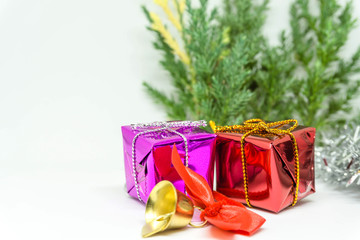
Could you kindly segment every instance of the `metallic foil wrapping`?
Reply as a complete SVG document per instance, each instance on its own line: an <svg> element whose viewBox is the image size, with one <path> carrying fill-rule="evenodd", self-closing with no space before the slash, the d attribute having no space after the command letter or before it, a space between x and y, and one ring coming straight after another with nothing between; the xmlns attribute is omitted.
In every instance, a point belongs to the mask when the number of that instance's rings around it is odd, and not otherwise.
<svg viewBox="0 0 360 240"><path fill-rule="evenodd" d="M278 212L292 204L293 198L293 192L296 184L294 171L294 156L292 142L288 135L263 137L255 136L246 136L244 149L247 162L248 178L248 187L249 199L252 205L264 209L274 212ZM216 148L217 191L242 202L246 203L244 195L244 181L243 177L240 141L243 134L233 133L221 133L217 133ZM299 126L292 132L296 139L298 147L300 168L300 177L298 197L299 200L310 194L315 192L314 173L314 154L315 128Z"/></svg>
<svg viewBox="0 0 360 240"><path fill-rule="evenodd" d="M145 203L153 187L161 180L170 180L178 190L184 192L185 190L185 185L171 164L171 154L172 146L174 142L182 159L185 163L186 146L183 138L173 132L165 130L157 131L142 135L138 137L134 146L136 157L134 165L138 188L138 194L135 186L132 151L132 146L134 138L137 134L152 129L161 128L155 126L147 127L147 126L134 129L132 126L122 126L124 154L124 159L127 191L131 196L136 198L140 197L141 201ZM207 132L195 126L184 126L180 127L171 127L171 130L175 131L183 135L187 139L188 157L188 166L205 178L211 187L213 186L214 158L214 151L216 135Z"/></svg>

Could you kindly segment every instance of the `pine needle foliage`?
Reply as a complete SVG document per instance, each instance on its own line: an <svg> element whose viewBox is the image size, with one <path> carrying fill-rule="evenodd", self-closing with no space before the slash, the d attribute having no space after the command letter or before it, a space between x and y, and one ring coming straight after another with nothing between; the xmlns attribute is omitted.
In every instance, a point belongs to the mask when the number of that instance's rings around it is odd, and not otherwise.
<svg viewBox="0 0 360 240"><path fill-rule="evenodd" d="M164 19L142 7L151 25L147 28L155 33L154 47L162 53L161 64L168 73L176 92L164 93L154 88L148 83L143 83L148 92L156 102L164 107L170 119L199 119L214 120L219 124L238 124L245 119L254 117L269 120L279 120L289 118L298 118L302 124L318 127L330 126L342 120L345 113L351 110L350 102L358 92L360 81L354 78L359 71L360 47L348 61L341 58L341 51L347 40L349 34L354 27L356 22L351 13L351 1L342 6L335 0L317 0L313 2L306 0L294 0L290 10L291 17L289 33L283 31L279 37L279 46L270 46L262 31L265 21L269 0L223 0L222 5L212 10L208 10L208 0L191 1L187 0L173 0L170 5L169 0L154 0L165 12L168 19ZM319 14L314 14L310 9L313 3L317 4ZM178 36L173 36L167 28L176 29ZM194 7L194 2L198 2L198 7Z"/></svg>
<svg viewBox="0 0 360 240"><path fill-rule="evenodd" d="M223 27L228 27L231 29L230 34L230 39L235 39L240 36L246 36L246 46L249 57L246 67L252 72L249 88L253 91L253 98L248 102L246 118L260 118L272 121L289 118L293 117L295 104L291 92L296 86L296 80L293 75L296 65L293 59L293 51L289 45L289 41L284 32L281 33L279 46L270 46L266 38L263 36L262 31L266 18L266 11L268 8L269 0L258 1L250 0L225 0L223 3L223 13L220 19Z"/></svg>
<svg viewBox="0 0 360 240"><path fill-rule="evenodd" d="M156 35L155 48L162 52L161 64L171 77L172 83L176 87L176 92L172 94L166 94L155 89L149 83L143 83L147 90L154 100L164 106L170 119L212 119L222 124L231 123L236 123L243 120L247 106L252 94L248 87L250 80L251 72L247 70L245 66L249 61L243 37L238 37L230 44L229 33L229 28L221 27L217 20L218 16L216 9L209 11L207 0L199 0L200 7L193 7L190 1L186 1L185 12L180 11L182 0L176 0L174 6L177 10L177 18L181 26L181 31L178 32L184 51L189 61L185 61L176 54L177 50L168 44L169 36L156 25L157 15L148 11L144 6L143 9L150 23L149 30L154 31ZM167 0L154 1L163 8L164 4L169 5ZM185 24L184 18L188 19Z"/></svg>
<svg viewBox="0 0 360 240"><path fill-rule="evenodd" d="M359 79L354 79L359 72L360 48L355 51L350 60L344 60L341 56L341 51L347 40L350 32L355 26L356 21L352 16L351 10L352 6L352 2L348 2L342 7L337 0L320 0L316 2L320 13L316 15L311 13L311 2L308 0L296 0L291 7L291 27L292 47L296 63L298 67L297 70L303 73L299 79L300 91L293 90L297 101L296 109L298 115L304 124L320 127L344 120L345 114L351 111L352 109L350 100L354 98L358 92L360 83Z"/></svg>

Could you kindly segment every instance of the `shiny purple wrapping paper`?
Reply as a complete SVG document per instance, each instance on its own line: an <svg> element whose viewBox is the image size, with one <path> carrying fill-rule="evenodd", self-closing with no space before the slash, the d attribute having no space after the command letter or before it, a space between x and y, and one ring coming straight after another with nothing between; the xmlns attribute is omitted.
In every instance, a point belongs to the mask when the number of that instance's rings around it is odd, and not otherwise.
<svg viewBox="0 0 360 240"><path fill-rule="evenodd" d="M278 212L292 204L293 200L293 193L295 184L294 161L294 156L291 139L288 135L270 137L248 136L245 140L245 154L247 162L248 176L248 190L250 203L254 206L274 212ZM242 134L234 133L217 133L216 150L217 186L217 191L242 202L245 203L243 180L242 166L240 142ZM310 194L315 192L314 173L314 152L315 128L299 126L292 132L296 139L299 153L300 173L298 200L303 198Z"/></svg>
<svg viewBox="0 0 360 240"><path fill-rule="evenodd" d="M185 158L185 145L183 139L179 136L173 133L165 131L149 134L139 136L135 144L136 156L136 167L140 198L146 203L148 196L155 185L162 180L168 180L172 182L178 190L184 192L185 186L183 182L178 176L171 164L170 148L175 143L183 162ZM207 132L197 127L181 127L179 128L171 128L185 136L188 142L188 164L190 168L204 177L212 188L213 184L215 139L216 135ZM132 161L132 142L136 134L150 128L140 129L133 130L131 126L122 126L124 154L124 159L127 191L132 197L137 198L137 196L133 174ZM156 127L151 127L152 130Z"/></svg>

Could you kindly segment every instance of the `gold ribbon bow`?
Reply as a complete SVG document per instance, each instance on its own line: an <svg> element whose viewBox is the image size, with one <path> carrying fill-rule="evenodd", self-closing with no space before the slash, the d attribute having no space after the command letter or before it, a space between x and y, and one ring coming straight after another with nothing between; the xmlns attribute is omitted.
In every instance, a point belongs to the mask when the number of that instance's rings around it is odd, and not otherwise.
<svg viewBox="0 0 360 240"><path fill-rule="evenodd" d="M278 135L287 134L291 138L293 145L293 150L295 158L295 171L296 183L293 200L292 207L296 204L298 198L299 180L299 158L298 149L295 137L291 132L293 130L298 126L297 120L293 119L267 123L261 119L251 119L244 122L243 125L220 126L216 126L214 121L210 121L210 126L215 133L219 132L238 133L244 134L241 138L241 150L244 181L244 185L245 199L249 207L253 207L252 206L249 199L248 192L248 179L247 168L244 166L247 166L247 162L245 156L244 146L245 142L245 138L250 135L269 136L274 135ZM293 125L286 129L280 129L282 126L293 123Z"/></svg>

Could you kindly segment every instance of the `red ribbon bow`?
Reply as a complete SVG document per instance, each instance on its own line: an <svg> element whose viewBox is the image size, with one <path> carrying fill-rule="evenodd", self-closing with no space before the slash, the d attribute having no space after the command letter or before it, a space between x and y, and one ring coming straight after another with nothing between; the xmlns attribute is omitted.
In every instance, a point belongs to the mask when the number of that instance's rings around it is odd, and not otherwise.
<svg viewBox="0 0 360 240"><path fill-rule="evenodd" d="M211 190L206 180L200 175L189 168L184 166L182 162L176 147L174 143L172 154L172 163L179 175L185 183L188 195L192 198L194 205L204 209L201 214L201 218L207 221L217 227L224 230L231 230L244 235L251 235L259 229L264 224L265 219L259 215L249 210L239 202L232 200L217 192Z"/></svg>
<svg viewBox="0 0 360 240"><path fill-rule="evenodd" d="M156 178L157 182L164 180L168 180L169 181L174 182L181 179L175 168L171 166L171 162L169 160L171 157L172 151L171 146L168 145L154 149L154 161L156 169L158 173L158 175L156 175L157 179Z"/></svg>

